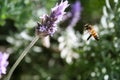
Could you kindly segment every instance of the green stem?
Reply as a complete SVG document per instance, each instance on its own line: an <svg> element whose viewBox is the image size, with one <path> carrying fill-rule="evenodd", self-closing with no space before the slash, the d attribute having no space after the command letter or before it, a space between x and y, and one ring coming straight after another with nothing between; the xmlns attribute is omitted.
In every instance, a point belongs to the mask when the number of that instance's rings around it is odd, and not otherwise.
<svg viewBox="0 0 120 80"><path fill-rule="evenodd" d="M6 79L6 80L10 80L11 77L14 71L18 65L28 52L31 48L36 42L39 38L39 36L36 36L26 48L21 54L20 56L14 64L10 70Z"/></svg>

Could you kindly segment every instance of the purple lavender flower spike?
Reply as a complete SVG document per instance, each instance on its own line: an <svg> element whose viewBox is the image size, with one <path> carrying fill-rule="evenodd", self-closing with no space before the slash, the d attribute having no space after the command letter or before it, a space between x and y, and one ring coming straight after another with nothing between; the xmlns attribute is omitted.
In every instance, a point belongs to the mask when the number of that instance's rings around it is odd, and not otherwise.
<svg viewBox="0 0 120 80"><path fill-rule="evenodd" d="M0 52L0 75L5 74L6 74L6 68L8 65L8 61L7 60L9 56L9 54Z"/></svg>
<svg viewBox="0 0 120 80"><path fill-rule="evenodd" d="M71 11L73 14L78 13L80 14L81 10L81 5L79 0L78 0L70 7L72 7L72 11Z"/></svg>
<svg viewBox="0 0 120 80"><path fill-rule="evenodd" d="M80 2L80 1L77 0L71 7L71 15L72 21L71 19L70 23L68 27L74 27L80 19L80 17L82 9Z"/></svg>
<svg viewBox="0 0 120 80"><path fill-rule="evenodd" d="M68 1L67 0L63 2L62 0L61 2L58 6L58 3L53 9L52 7L51 17L57 18L57 21L55 22L57 22L61 21L64 14L65 14L64 10L69 6L68 3Z"/></svg>
<svg viewBox="0 0 120 80"><path fill-rule="evenodd" d="M57 26L57 22L58 24L62 19L64 14L66 13L64 12L65 10L69 5L67 0L63 2L62 0L60 4L55 4L57 5L53 8L51 10L50 16L46 15L44 15L41 19L41 25L39 22L37 27L36 30L37 35L44 37L50 35L51 36L56 32L57 28L56 24Z"/></svg>

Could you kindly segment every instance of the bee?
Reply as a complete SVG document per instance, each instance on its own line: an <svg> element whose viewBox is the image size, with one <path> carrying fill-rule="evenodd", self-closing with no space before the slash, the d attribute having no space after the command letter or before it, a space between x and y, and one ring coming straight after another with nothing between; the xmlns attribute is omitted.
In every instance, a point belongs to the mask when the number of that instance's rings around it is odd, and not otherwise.
<svg viewBox="0 0 120 80"><path fill-rule="evenodd" d="M97 33L92 25L86 24L84 26L86 31L87 30L90 34L90 36L86 39L89 40L92 36L96 39L94 40L97 40L98 42L99 38L98 36Z"/></svg>

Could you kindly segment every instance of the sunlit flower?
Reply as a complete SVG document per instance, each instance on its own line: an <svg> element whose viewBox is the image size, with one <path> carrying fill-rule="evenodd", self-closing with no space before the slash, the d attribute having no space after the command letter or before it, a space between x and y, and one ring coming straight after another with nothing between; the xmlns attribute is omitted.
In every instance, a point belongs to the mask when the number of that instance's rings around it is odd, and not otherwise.
<svg viewBox="0 0 120 80"><path fill-rule="evenodd" d="M36 30L37 35L43 36L44 37L48 35L52 36L55 32L57 30L57 26L56 26L58 22L60 22L62 19L64 14L66 13L64 11L69 5L67 0L63 2L62 0L60 4L55 4L57 5L53 8L51 10L50 16L46 15L43 15L43 17L41 17L41 23L38 23L38 28L37 26Z"/></svg>
<svg viewBox="0 0 120 80"><path fill-rule="evenodd" d="M9 56L9 54L0 52L0 77L2 74L6 74L6 68L8 65L8 61L7 60Z"/></svg>

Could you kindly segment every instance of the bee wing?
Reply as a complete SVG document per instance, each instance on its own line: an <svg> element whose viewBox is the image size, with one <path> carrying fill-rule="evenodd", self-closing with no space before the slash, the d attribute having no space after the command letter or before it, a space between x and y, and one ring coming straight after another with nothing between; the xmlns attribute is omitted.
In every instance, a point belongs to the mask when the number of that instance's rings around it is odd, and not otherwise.
<svg viewBox="0 0 120 80"><path fill-rule="evenodd" d="M85 32L84 30L84 34L90 34L90 32L86 30Z"/></svg>

